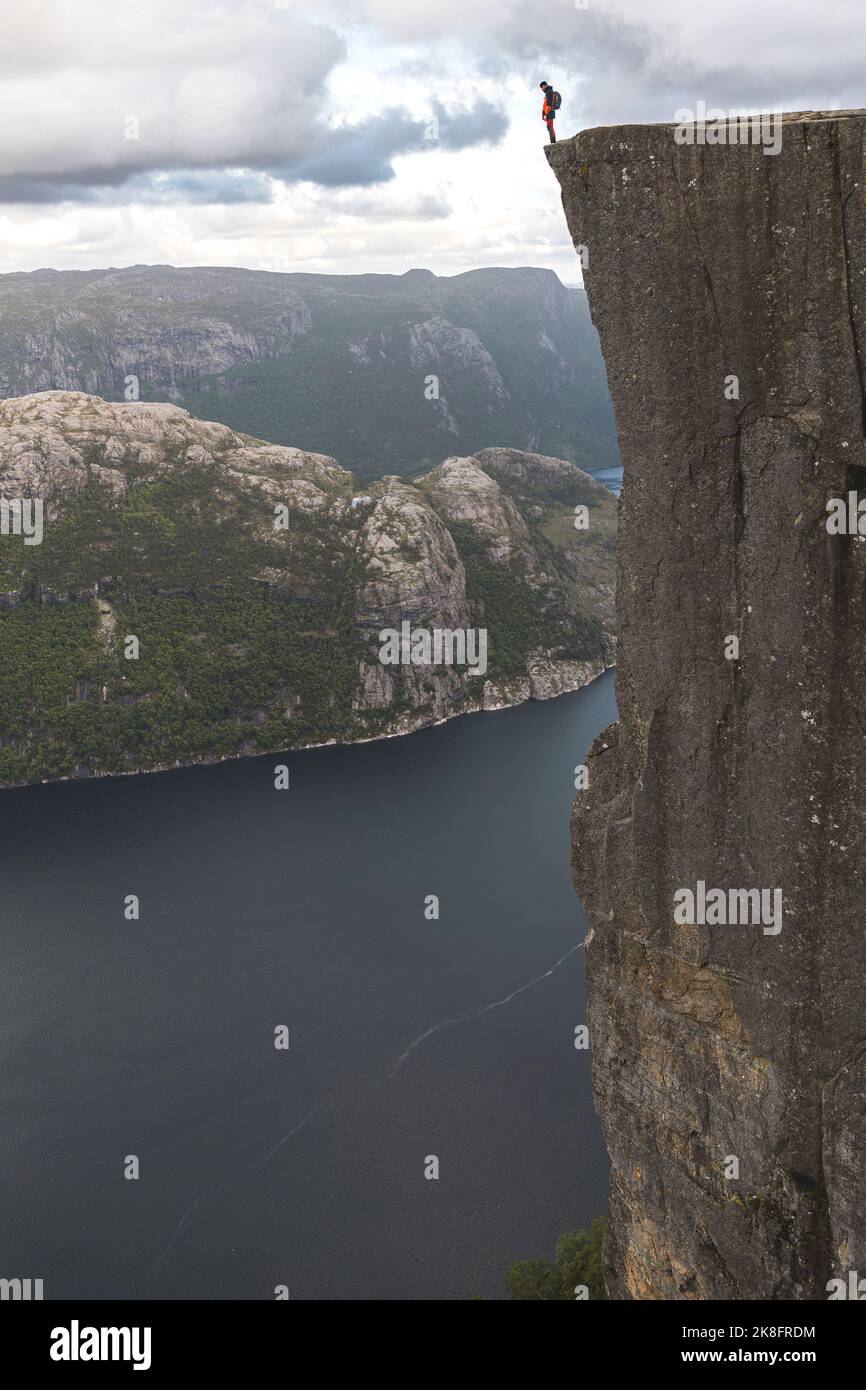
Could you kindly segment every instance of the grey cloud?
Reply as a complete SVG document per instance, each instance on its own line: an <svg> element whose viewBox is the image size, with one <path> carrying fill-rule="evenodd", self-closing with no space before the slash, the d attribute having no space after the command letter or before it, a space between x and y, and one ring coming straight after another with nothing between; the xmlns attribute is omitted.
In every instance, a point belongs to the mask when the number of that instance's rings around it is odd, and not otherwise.
<svg viewBox="0 0 866 1390"><path fill-rule="evenodd" d="M181 170L168 174L141 176L129 181L124 187L131 200L147 203L160 202L179 202L201 204L219 203L223 204L266 203L273 201L274 195L272 180L265 174L252 170Z"/></svg>
<svg viewBox="0 0 866 1390"><path fill-rule="evenodd" d="M492 144L499 143L507 132L509 125L508 115L500 108L483 98L478 98L471 107L448 111L439 102L433 101L433 107L438 123L440 144L450 150L458 150L481 143Z"/></svg>
<svg viewBox="0 0 866 1390"><path fill-rule="evenodd" d="M508 119L504 112L482 98L472 106L450 110L434 100L432 109L437 123L412 118L405 111L393 109L348 130L338 130L323 148L289 168L280 170L279 176L295 181L308 180L328 186L375 184L388 181L394 177L393 159L398 155L431 150L438 146L453 151L484 143L499 143L508 129Z"/></svg>
<svg viewBox="0 0 866 1390"><path fill-rule="evenodd" d="M290 181L309 181L327 186L366 185L385 182L394 177L393 159L398 155L422 148L424 143L424 125L399 109L391 109L354 127L337 128L319 148L290 166L282 166L278 176Z"/></svg>
<svg viewBox="0 0 866 1390"><path fill-rule="evenodd" d="M863 71L866 64L866 14L860 0L759 0L730 0L715 6L688 0L592 0L582 9L572 0L548 0L540 12L537 0L477 0L461 8L435 0L356 0L356 12L378 25L384 38L415 40L432 64L437 40L464 48L468 71L493 79L520 73L530 94L545 76L564 94L563 131L583 125L672 119L678 107L693 107L699 98L724 108L799 108L862 105Z"/></svg>
<svg viewBox="0 0 866 1390"><path fill-rule="evenodd" d="M143 169L118 164L109 168L81 168L56 177L17 175L0 176L0 203L48 203L71 202L108 205L124 202L267 203L274 199L272 179L288 182L308 181L327 187L363 187L387 182L395 177L393 160L401 154L429 151L438 147L456 151L478 143L498 143L509 127L505 113L481 98L472 106L452 110L434 102L435 128L430 121L416 119L398 107L352 126L331 128L316 127L315 149L292 161L257 159L247 167L230 171L216 166ZM134 144L130 161L140 157Z"/></svg>
<svg viewBox="0 0 866 1390"><path fill-rule="evenodd" d="M222 204L265 203L273 201L274 194L271 179L257 171L179 170L168 174L147 172L130 174L123 170L109 171L100 170L97 178L92 171L81 171L75 179L0 178L0 203L45 205L68 203L106 207L136 203L147 205L183 202L187 204Z"/></svg>

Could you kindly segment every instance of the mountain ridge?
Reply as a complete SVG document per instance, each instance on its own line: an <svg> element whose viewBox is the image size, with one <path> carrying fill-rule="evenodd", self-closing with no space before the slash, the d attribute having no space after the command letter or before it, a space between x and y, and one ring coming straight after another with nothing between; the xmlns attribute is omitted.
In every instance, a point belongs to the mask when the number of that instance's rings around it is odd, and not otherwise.
<svg viewBox="0 0 866 1390"><path fill-rule="evenodd" d="M44 509L43 543L27 546L22 535L0 536L0 782L11 783L157 768L329 742L348 742L406 732L457 714L496 708L577 688L609 665L613 651L613 562L617 503L607 490L569 462L498 447L451 459L412 481L390 473L365 485L328 456L261 441L167 403L111 402L83 393L50 392L0 401L0 491L4 497L41 499ZM453 666L382 664L379 634L405 622L433 630L489 633L489 665L477 675ZM288 529L275 528L276 508L286 509ZM124 648L132 635L141 651L130 661ZM577 507L586 509L587 527L574 525Z"/></svg>
<svg viewBox="0 0 866 1390"><path fill-rule="evenodd" d="M57 389L78 390L114 399L171 400L203 419L217 419L240 431L340 457L362 477L423 471L450 455L477 452L495 434L504 445L566 458L589 470L617 463L616 437L601 357L582 291L564 287L553 272L539 268L481 268L445 278L417 268L402 275L345 276L218 267L139 266L80 271L41 270L0 275L0 397Z"/></svg>

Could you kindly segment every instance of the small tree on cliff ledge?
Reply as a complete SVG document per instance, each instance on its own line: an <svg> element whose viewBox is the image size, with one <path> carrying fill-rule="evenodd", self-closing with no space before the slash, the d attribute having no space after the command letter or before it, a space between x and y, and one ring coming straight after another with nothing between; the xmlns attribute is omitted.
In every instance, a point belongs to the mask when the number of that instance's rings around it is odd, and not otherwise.
<svg viewBox="0 0 866 1390"><path fill-rule="evenodd" d="M553 1262L541 1259L526 1260L512 1265L504 1280L511 1300L532 1301L575 1301L575 1287L583 1284L587 1287L590 1300L607 1300L602 1275L601 1248L605 1227L605 1218L597 1218L589 1229L565 1234L558 1240Z"/></svg>

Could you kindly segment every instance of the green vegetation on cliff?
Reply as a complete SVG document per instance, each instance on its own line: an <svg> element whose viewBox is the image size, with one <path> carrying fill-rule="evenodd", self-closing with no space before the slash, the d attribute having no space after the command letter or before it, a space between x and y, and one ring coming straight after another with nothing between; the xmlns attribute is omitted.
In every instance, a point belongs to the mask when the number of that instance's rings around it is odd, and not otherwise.
<svg viewBox="0 0 866 1390"><path fill-rule="evenodd" d="M135 266L123 269L0 274L0 397L68 387L121 401L129 374L138 377L143 401L174 401L204 420L220 420L235 430L334 456L363 479L421 472L453 454L470 454L493 442L562 457L591 470L617 463L617 442L601 354L582 290L565 288L552 272L535 268L483 269L445 278L417 270L400 276L287 274L218 267ZM438 400L425 393L425 382L431 373L438 379Z"/></svg>
<svg viewBox="0 0 866 1390"><path fill-rule="evenodd" d="M0 784L97 773L116 773L393 733L478 706L485 683L453 668L383 668L378 660L379 630L408 618L415 626L488 629L488 680L525 677L532 661L603 663L609 652L612 553L595 566L594 587L576 579L584 544L571 530L556 544L545 533L551 515L563 512L561 469L579 490L589 487L600 533L613 527L614 500L571 465L524 455L458 460L460 471L435 487L385 478L363 495L352 475L327 458L275 447L194 420L174 406L114 405L80 394L54 393L0 403L0 487L5 495L45 498L44 539L35 546L14 535L0 536ZM490 552L490 518L484 513L473 523L448 519L473 485L499 522L507 499L515 546L509 558ZM493 466L528 468L533 487L502 486ZM275 510L287 509L288 529L275 527Z"/></svg>
<svg viewBox="0 0 866 1390"><path fill-rule="evenodd" d="M601 1252L606 1222L602 1216L595 1220L589 1228L565 1234L558 1240L553 1261L538 1258L515 1263L507 1273L505 1283L510 1299L520 1301L575 1301L577 1288L585 1287L590 1300L606 1300L607 1296L603 1282Z"/></svg>
<svg viewBox="0 0 866 1390"><path fill-rule="evenodd" d="M478 614L478 620L490 630L490 666L494 674L513 676L523 673L533 649L541 646L555 652L560 659L580 661L605 659L605 636L603 626L597 617L582 613L569 604L561 586L551 582L539 591L531 587L507 565L490 559L483 543L469 525L451 521L449 527L466 571L468 594Z"/></svg>

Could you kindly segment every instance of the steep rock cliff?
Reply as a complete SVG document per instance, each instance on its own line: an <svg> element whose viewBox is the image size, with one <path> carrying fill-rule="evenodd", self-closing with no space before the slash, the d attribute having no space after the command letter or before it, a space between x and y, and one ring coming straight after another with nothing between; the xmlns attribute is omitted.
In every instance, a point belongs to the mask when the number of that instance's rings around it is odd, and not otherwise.
<svg viewBox="0 0 866 1390"><path fill-rule="evenodd" d="M419 270L397 275L325 275L252 271L237 268L141 266L118 269L0 274L0 398L60 388L124 401L137 389L143 402L175 402L199 416L288 445L323 450L366 479L392 472L419 472L451 454L471 454L494 438L504 444L568 458L589 469L616 464L615 433L601 359L582 290L565 287L551 271L532 268L479 270L444 278Z"/></svg>
<svg viewBox="0 0 866 1390"><path fill-rule="evenodd" d="M332 458L247 437L167 403L113 403L83 393L47 392L0 402L0 499L39 500L44 510L43 538L31 546L10 525L0 524L0 783L143 769L320 743L403 733L457 714L549 697L588 683L612 658L615 501L609 492L571 463L503 448L451 460L410 483L390 474L365 488ZM421 664L381 662L381 632L405 623L424 629L487 632L486 669L419 658ZM129 635L140 640L136 656L125 654ZM275 526L275 508L284 508L288 526ZM587 528L577 528L575 508L585 509Z"/></svg>
<svg viewBox="0 0 866 1390"><path fill-rule="evenodd" d="M864 802L866 651L866 538L827 533L827 500L866 490L863 407L866 402L866 114L803 113L785 117L779 154L755 146L678 144L669 126L590 130L549 150L573 241L588 250L587 289L607 366L625 471L619 522L617 722L592 746L589 789L578 798L573 821L573 870L594 929L586 952L596 1100L613 1163L605 1275L614 1297L824 1299L829 1278L866 1267L866 966ZM782 889L783 929L768 935L760 925L677 925L673 895L702 881L709 887Z"/></svg>

